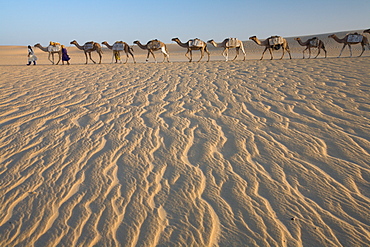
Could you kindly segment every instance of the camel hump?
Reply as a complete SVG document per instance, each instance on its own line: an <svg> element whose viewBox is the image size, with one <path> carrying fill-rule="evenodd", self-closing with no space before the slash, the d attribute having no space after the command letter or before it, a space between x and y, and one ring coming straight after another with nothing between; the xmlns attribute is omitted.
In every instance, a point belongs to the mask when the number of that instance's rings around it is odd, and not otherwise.
<svg viewBox="0 0 370 247"><path fill-rule="evenodd" d="M189 40L188 43L191 48L192 47L200 47L204 46L204 42L201 40L197 38L196 38L192 40Z"/></svg>
<svg viewBox="0 0 370 247"><path fill-rule="evenodd" d="M61 50L61 46L60 43L50 41L48 48L47 46L48 52L57 52Z"/></svg>
<svg viewBox="0 0 370 247"><path fill-rule="evenodd" d="M314 47L317 47L319 43L319 39L316 37L314 37L310 39L310 45Z"/></svg>
<svg viewBox="0 0 370 247"><path fill-rule="evenodd" d="M156 40L153 40L149 42L148 41L147 47L150 49L160 49L161 47L161 42L159 40L155 39Z"/></svg>
<svg viewBox="0 0 370 247"><path fill-rule="evenodd" d="M86 42L84 45L84 50L89 50L93 49L94 45L94 41L89 41L91 42Z"/></svg>
<svg viewBox="0 0 370 247"><path fill-rule="evenodd" d="M240 41L236 38L228 38L226 44L228 46L232 47L233 46L237 46L238 45L238 41Z"/></svg>
<svg viewBox="0 0 370 247"><path fill-rule="evenodd" d="M49 45L51 46L55 46L59 45L60 47L60 43L56 42L50 41Z"/></svg>
<svg viewBox="0 0 370 247"><path fill-rule="evenodd" d="M360 33L359 35L356 31L356 33L348 34L347 37L347 42L350 43L358 43L362 42L363 38L363 37Z"/></svg>
<svg viewBox="0 0 370 247"><path fill-rule="evenodd" d="M280 36L272 36L268 39L269 41L269 43L271 46L280 45L284 43L284 39Z"/></svg>
<svg viewBox="0 0 370 247"><path fill-rule="evenodd" d="M114 43L113 46L112 50L117 51L123 51L124 49L124 42L122 41L118 41Z"/></svg>

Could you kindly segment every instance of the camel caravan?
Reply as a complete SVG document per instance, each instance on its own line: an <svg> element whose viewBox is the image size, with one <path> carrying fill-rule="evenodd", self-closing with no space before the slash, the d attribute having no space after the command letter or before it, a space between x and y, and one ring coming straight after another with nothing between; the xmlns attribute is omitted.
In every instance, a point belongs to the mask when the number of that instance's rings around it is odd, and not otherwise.
<svg viewBox="0 0 370 247"><path fill-rule="evenodd" d="M243 54L243 61L246 61L246 52L242 41L236 38L225 38L222 42L218 43L213 40L209 40L205 42L197 38L191 39L184 43L178 38L173 38L172 41L177 43L179 46L187 49L185 55L191 63L193 60L193 51L200 51L200 58L197 62L201 62L205 52L207 55L207 62L209 62L211 55L206 44L210 44L216 48L223 48L222 55L227 63L229 60L229 49L235 49L236 53L232 61L236 60L241 50ZM292 59L291 52L287 40L280 36L272 36L262 41L255 36L248 38L258 45L264 47L260 60L264 59L264 53L268 50L270 54L270 60L274 59L273 55L274 51L282 50L281 60L287 52L289 59ZM352 58L352 45L361 44L362 50L359 56L360 58L364 52L366 47L370 50L370 45L368 39L365 34L370 34L370 28L360 33L348 33L342 39L333 34L328 37L343 45L338 58L341 57L343 51L347 45ZM136 62L133 47L122 41L117 41L112 45L105 41L101 43L112 51L112 59L111 63L122 63L121 58L121 52L125 52L126 56L125 65L131 56L134 64ZM161 51L163 55L163 62L169 62L169 53L166 44L159 40L155 39L149 41L144 45L137 41L132 42L143 50L147 50L146 62L148 62L151 54L155 62L157 61L154 51ZM308 59L311 59L311 49L316 49L317 53L314 58L318 57L323 50L324 58L328 57L324 42L316 37L312 37L303 42L300 37L293 38L301 46L306 47L302 52L305 60L305 53L308 49ZM69 43L74 45L85 53L85 64L87 64L89 59L95 64L96 63L92 58L92 52L96 52L99 56L99 64L101 64L103 51L100 44L93 41L87 42L81 46L75 39ZM33 45L43 51L48 53L48 60L54 65L58 65L62 57L62 51L64 46L59 43L51 41L47 47L43 47L40 43ZM58 54L58 60L55 64L54 58L54 54Z"/></svg>

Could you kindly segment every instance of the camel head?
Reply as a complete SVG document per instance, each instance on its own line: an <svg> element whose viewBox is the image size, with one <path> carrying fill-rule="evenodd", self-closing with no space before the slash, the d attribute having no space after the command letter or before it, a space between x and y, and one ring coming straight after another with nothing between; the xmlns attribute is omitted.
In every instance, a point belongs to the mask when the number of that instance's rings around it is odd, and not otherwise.
<svg viewBox="0 0 370 247"><path fill-rule="evenodd" d="M368 30L364 30L363 33L369 33L370 35L370 29L366 29Z"/></svg>
<svg viewBox="0 0 370 247"><path fill-rule="evenodd" d="M137 40L132 43L137 44L141 42Z"/></svg>
<svg viewBox="0 0 370 247"><path fill-rule="evenodd" d="M77 42L78 41L74 40L69 43L71 44L77 44Z"/></svg>
<svg viewBox="0 0 370 247"><path fill-rule="evenodd" d="M33 46L35 47L40 47L41 45L42 44L38 43Z"/></svg>
<svg viewBox="0 0 370 247"><path fill-rule="evenodd" d="M207 43L211 44L216 47L217 47L217 43L212 39L210 40L208 40Z"/></svg>
<svg viewBox="0 0 370 247"><path fill-rule="evenodd" d="M298 36L297 38L295 38L293 39L297 41L301 40Z"/></svg>
<svg viewBox="0 0 370 247"><path fill-rule="evenodd" d="M337 36L334 34L330 35L329 34L328 38L333 38Z"/></svg>
<svg viewBox="0 0 370 247"><path fill-rule="evenodd" d="M252 36L248 38L251 40L256 41L257 39L257 37L256 36Z"/></svg>
<svg viewBox="0 0 370 247"><path fill-rule="evenodd" d="M107 45L109 43L107 41L103 41L102 43L103 45Z"/></svg>
<svg viewBox="0 0 370 247"><path fill-rule="evenodd" d="M175 42L179 42L180 41L179 38L175 37L177 38L172 38L171 40Z"/></svg>

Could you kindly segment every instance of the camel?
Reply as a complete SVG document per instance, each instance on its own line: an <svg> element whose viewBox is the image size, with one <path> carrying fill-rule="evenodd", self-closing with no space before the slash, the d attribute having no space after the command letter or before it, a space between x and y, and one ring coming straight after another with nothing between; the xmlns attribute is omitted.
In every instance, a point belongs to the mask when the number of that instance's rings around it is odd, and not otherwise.
<svg viewBox="0 0 370 247"><path fill-rule="evenodd" d="M244 57L243 61L245 61L246 57L246 55L242 41L236 38L227 38L221 43L217 43L213 40L210 40L206 42L209 43L213 45L215 47L223 47L224 49L222 54L225 58L226 61L228 61L228 53L229 49L236 48L236 55L233 60L234 61L237 57L239 54L239 50L241 49L244 55Z"/></svg>
<svg viewBox="0 0 370 247"><path fill-rule="evenodd" d="M156 51L161 50L164 56L163 63L167 57L167 62L169 62L169 56L166 45L162 42L156 39L148 41L146 45L143 45L139 42L141 41L134 41L133 43L137 45L142 49L144 50L148 50L147 59L146 57L146 62L148 62L150 54L152 54L153 57L156 63L158 63L157 62L156 58L153 52Z"/></svg>
<svg viewBox="0 0 370 247"><path fill-rule="evenodd" d="M109 45L107 41L102 42L102 44L106 46L113 51L112 62L113 64L113 58L115 58L117 64L119 57L120 59L120 51L123 50L125 51L126 55L126 60L124 64L126 64L129 58L129 53L132 57L135 64L136 62L133 53L132 54L133 50L126 42L120 41L116 41L113 46ZM116 48L116 43L118 48L117 50Z"/></svg>
<svg viewBox="0 0 370 247"><path fill-rule="evenodd" d="M49 45L48 47L44 47L40 44L38 43L33 46L38 48L45 52L48 52L48 59L53 65L54 63L54 54L56 54L57 53L59 57L58 62L55 64L58 65L61 59L62 55L62 49L60 45L58 42L59 45L52 46L54 45ZM52 56L52 60L51 61L50 56ZM54 42L49 42L52 43Z"/></svg>
<svg viewBox="0 0 370 247"><path fill-rule="evenodd" d="M286 40L286 39L283 38L279 36L272 36L268 38L262 42L255 36L253 36L249 38L249 39L254 41L256 44L261 46L265 46L265 48L262 54L262 56L260 60L262 60L265 52L267 51L265 50L269 50L271 58L271 60L273 59L273 55L272 52L274 48L274 50L278 50L282 47L283 48L283 52L281 58L280 58L281 60L284 56L285 52L285 49L288 53L291 60L291 56L289 46ZM280 41L278 42L275 41Z"/></svg>
<svg viewBox="0 0 370 247"><path fill-rule="evenodd" d="M341 56L344 49L347 45L348 45L350 52L350 57L352 57L352 52L351 45L360 43L362 47L362 51L359 57L361 57L365 50L365 44L370 50L370 46L367 38L363 35L356 33L350 33L352 34L348 34L343 38L341 39L339 38L334 34L328 36L329 38L333 38L336 42L344 44L338 58Z"/></svg>
<svg viewBox="0 0 370 247"><path fill-rule="evenodd" d="M198 62L200 62L204 55L204 51L205 52L208 54L208 58L207 62L209 62L210 56L210 54L208 50L207 45L204 41L201 40L196 38L196 39L191 40L187 41L189 42L183 43L177 38L173 38L172 41L174 41L182 47L187 48L187 51L185 55L189 60L189 62L192 62L192 51L195 50L200 50L201 52L201 56ZM189 58L188 53L190 53L190 57Z"/></svg>
<svg viewBox="0 0 370 247"><path fill-rule="evenodd" d="M299 37L295 38L295 40L302 46L306 46L306 47L303 51L303 60L305 57L304 53L308 48L309 54L309 59L311 56L311 48L317 48L318 50L318 54L314 57L317 58L320 53L321 49L323 49L325 53L325 59L327 56L327 52L324 45L323 41L322 41L316 37L311 38L304 42L303 43Z"/></svg>
<svg viewBox="0 0 370 247"><path fill-rule="evenodd" d="M92 59L91 54L92 51L96 51L99 55L100 58L99 63L100 64L101 64L102 56L102 52L103 54L101 47L99 43L91 41L92 42L86 42L83 46L79 45L77 41L75 40L74 40L70 42L70 44L74 44L77 48L84 51L85 56L86 60L85 64L89 63L88 62L88 59L87 54L88 52L90 60L95 64L97 63Z"/></svg>

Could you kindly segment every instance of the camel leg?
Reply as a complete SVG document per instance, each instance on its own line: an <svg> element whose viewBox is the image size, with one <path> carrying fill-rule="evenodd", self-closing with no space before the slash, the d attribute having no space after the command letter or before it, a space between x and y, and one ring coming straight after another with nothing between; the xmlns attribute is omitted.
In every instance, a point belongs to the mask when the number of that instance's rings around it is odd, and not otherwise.
<svg viewBox="0 0 370 247"><path fill-rule="evenodd" d="M125 50L126 57L126 61L123 63L126 64L129 58L128 52L126 51Z"/></svg>
<svg viewBox="0 0 370 247"><path fill-rule="evenodd" d="M271 60L272 58L271 50L267 47L265 47L265 48L260 59L261 61L263 59L264 55L267 50L268 48L271 56Z"/></svg>
<svg viewBox="0 0 370 247"><path fill-rule="evenodd" d="M61 59L61 55L62 55L59 51L58 56L58 62L55 64L58 65Z"/></svg>
<svg viewBox="0 0 370 247"><path fill-rule="evenodd" d="M303 50L303 59L305 59L305 52L308 48L307 46L306 49Z"/></svg>
<svg viewBox="0 0 370 247"><path fill-rule="evenodd" d="M150 54L150 50L148 50L146 61L146 64L148 62Z"/></svg>
<svg viewBox="0 0 370 247"><path fill-rule="evenodd" d="M360 55L358 56L361 57L365 50L365 46L363 44L362 47L362 51Z"/></svg>
<svg viewBox="0 0 370 247"><path fill-rule="evenodd" d="M199 60L197 61L200 62L204 55L204 49L199 50L201 51L201 56Z"/></svg>
<svg viewBox="0 0 370 247"><path fill-rule="evenodd" d="M49 52L48 59L52 64L54 64L54 60L53 62L54 58L52 61L50 58L50 57L52 54L53 53Z"/></svg>
<svg viewBox="0 0 370 247"><path fill-rule="evenodd" d="M130 51L128 51L131 56L132 56L134 63L136 63L133 53L129 50Z"/></svg>
<svg viewBox="0 0 370 247"><path fill-rule="evenodd" d="M316 56L314 57L317 58L321 51L321 49L322 48L318 47L318 52Z"/></svg>
<svg viewBox="0 0 370 247"><path fill-rule="evenodd" d="M285 54L285 48L283 46L282 51L282 55L280 59L281 60L282 60Z"/></svg>
<svg viewBox="0 0 370 247"><path fill-rule="evenodd" d="M286 48L285 48L289 55L290 59L292 59L289 46L287 44Z"/></svg>
<svg viewBox="0 0 370 247"><path fill-rule="evenodd" d="M185 55L189 60L190 63L192 60L192 54L190 49L188 49ZM189 55L189 52L191 56L189 57L188 53Z"/></svg>
<svg viewBox="0 0 370 247"><path fill-rule="evenodd" d="M241 49L243 53L244 57L243 61L245 61L246 57L246 54L243 46L241 46Z"/></svg>
<svg viewBox="0 0 370 247"><path fill-rule="evenodd" d="M347 44L344 44L340 53L338 57L338 58L341 57L343 51L346 45Z"/></svg>
<svg viewBox="0 0 370 247"><path fill-rule="evenodd" d="M309 55L308 59L312 58L311 57L311 48L309 46L308 51L309 51Z"/></svg>
<svg viewBox="0 0 370 247"><path fill-rule="evenodd" d="M164 55L164 56L163 63L167 57L167 62L169 62L169 56L168 52L167 52L165 47L162 47L161 50Z"/></svg>
<svg viewBox="0 0 370 247"><path fill-rule="evenodd" d="M348 44L350 52L350 57L352 57L352 51L351 46L352 45Z"/></svg>
<svg viewBox="0 0 370 247"><path fill-rule="evenodd" d="M225 48L222 54L224 56L226 63L228 60L228 48Z"/></svg>
<svg viewBox="0 0 370 247"><path fill-rule="evenodd" d="M241 48L237 47L236 48L236 54L233 60L233 61L237 58L239 54L239 49Z"/></svg>
<svg viewBox="0 0 370 247"><path fill-rule="evenodd" d="M85 64L89 63L88 62L88 57L86 52L85 51L85 56L86 60Z"/></svg>
<svg viewBox="0 0 370 247"><path fill-rule="evenodd" d="M95 64L97 63L92 59L92 55L90 51L89 53L89 57L91 61Z"/></svg>
<svg viewBox="0 0 370 247"><path fill-rule="evenodd" d="M102 57L102 53L98 51L97 52L99 55L100 59L99 60L99 64L101 64Z"/></svg>
<svg viewBox="0 0 370 247"><path fill-rule="evenodd" d="M150 50L150 52L152 55L155 61L156 64L157 62L156 57L155 56L153 52L153 51Z"/></svg>
<svg viewBox="0 0 370 247"><path fill-rule="evenodd" d="M205 52L207 53L208 57L207 63L208 61L209 63L210 57L210 53L207 48L206 46Z"/></svg>

